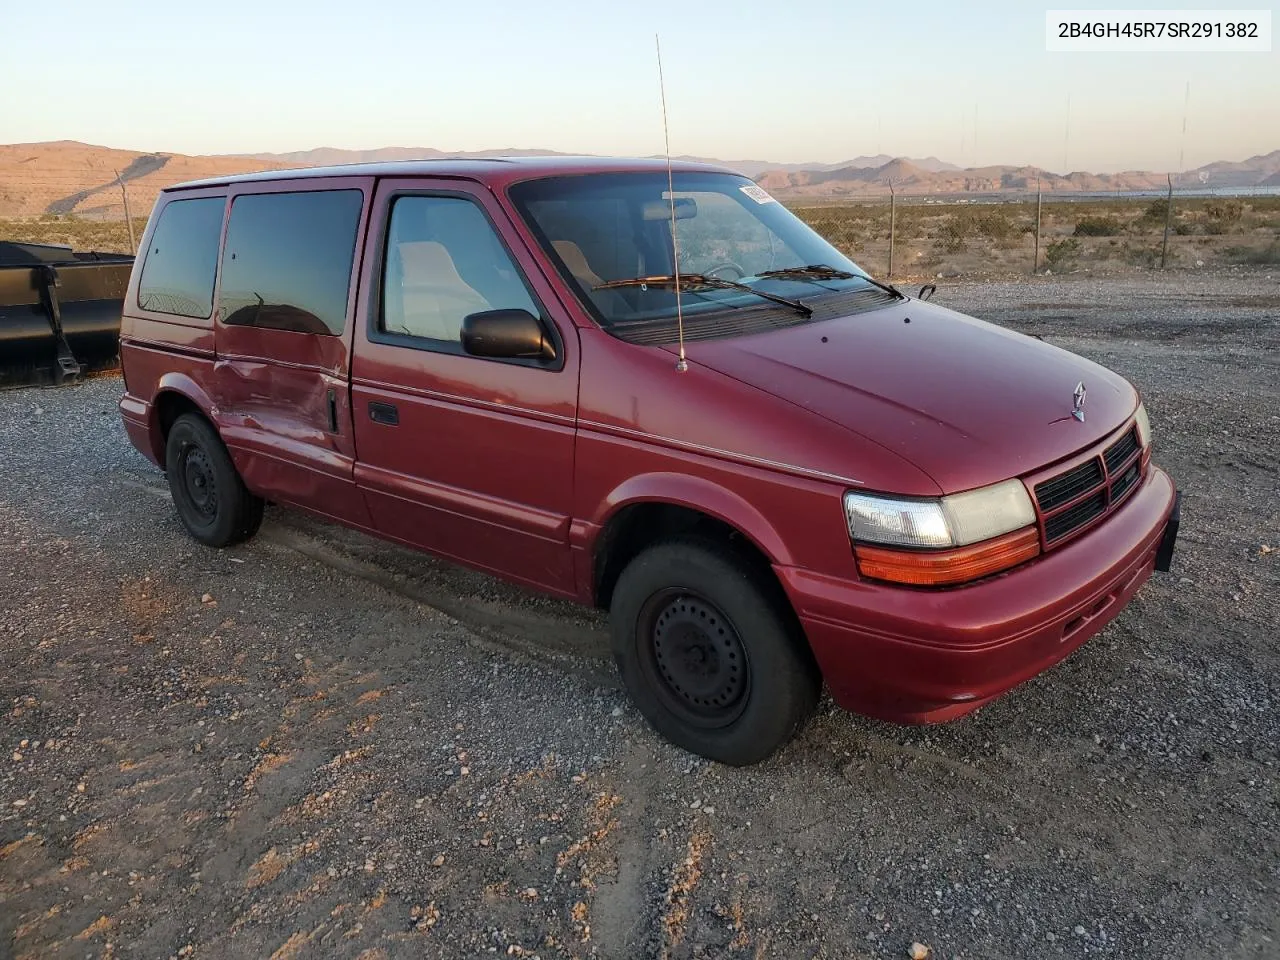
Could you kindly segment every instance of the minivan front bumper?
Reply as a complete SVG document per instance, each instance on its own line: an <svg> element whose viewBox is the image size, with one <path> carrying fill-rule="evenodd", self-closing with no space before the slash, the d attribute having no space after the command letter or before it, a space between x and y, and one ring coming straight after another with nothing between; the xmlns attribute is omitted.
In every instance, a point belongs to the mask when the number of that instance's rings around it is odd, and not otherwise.
<svg viewBox="0 0 1280 960"><path fill-rule="evenodd" d="M845 709L900 723L935 723L962 716L1064 659L1116 616L1157 567L1157 553L1171 551L1176 531L1176 492L1169 475L1152 465L1138 491L1097 528L1019 568L969 586L943 590L903 588L875 582L840 579L794 567L774 567L798 615L834 700Z"/></svg>

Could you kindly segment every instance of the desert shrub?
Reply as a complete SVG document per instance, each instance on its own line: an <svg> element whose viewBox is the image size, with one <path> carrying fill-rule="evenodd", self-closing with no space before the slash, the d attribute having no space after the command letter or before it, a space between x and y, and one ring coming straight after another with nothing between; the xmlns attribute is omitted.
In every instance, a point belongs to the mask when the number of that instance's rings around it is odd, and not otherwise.
<svg viewBox="0 0 1280 960"><path fill-rule="evenodd" d="M920 256L909 262L914 264L915 268L926 271L933 271L943 264L943 259L939 254L935 247L922 251Z"/></svg>
<svg viewBox="0 0 1280 960"><path fill-rule="evenodd" d="M1157 223L1161 224L1165 221L1167 213L1169 200L1165 197L1154 200L1148 205L1141 218L1148 223Z"/></svg>
<svg viewBox="0 0 1280 960"><path fill-rule="evenodd" d="M1196 232L1196 225L1194 222L1180 219L1174 225L1173 229L1174 233L1180 236L1194 235Z"/></svg>
<svg viewBox="0 0 1280 960"><path fill-rule="evenodd" d="M1206 203L1204 209L1206 217L1210 220L1224 224L1232 224L1240 220L1244 211L1244 204L1238 200L1229 199L1225 200L1217 200Z"/></svg>
<svg viewBox="0 0 1280 960"><path fill-rule="evenodd" d="M888 210L882 211L871 205L858 204L845 206L798 208L793 211L799 218L839 249L845 252L859 251L867 241L881 234L888 236Z"/></svg>
<svg viewBox="0 0 1280 960"><path fill-rule="evenodd" d="M1060 270L1074 264L1081 251L1081 242L1074 237L1069 237L1049 244L1045 249L1045 266L1053 270Z"/></svg>
<svg viewBox="0 0 1280 960"><path fill-rule="evenodd" d="M1012 236L1017 232L1014 222L1008 214L1001 210L994 210L981 214L976 218L975 225L977 232L985 238L996 241L1005 240Z"/></svg>
<svg viewBox="0 0 1280 960"><path fill-rule="evenodd" d="M1280 240L1274 240L1269 246L1262 248L1238 246L1227 248L1225 255L1230 262L1249 265L1280 265Z"/></svg>
<svg viewBox="0 0 1280 960"><path fill-rule="evenodd" d="M943 250L949 253L956 253L964 250L966 241L974 232L972 217L966 211L961 213L954 213L946 217L939 227L937 238L937 244Z"/></svg>
<svg viewBox="0 0 1280 960"><path fill-rule="evenodd" d="M1074 231L1074 236L1105 237L1118 235L1121 231L1121 224L1115 216L1086 216L1077 221Z"/></svg>
<svg viewBox="0 0 1280 960"><path fill-rule="evenodd" d="M1124 259L1135 266L1154 268L1160 264L1162 247L1132 246L1126 245L1122 252ZM1175 258L1174 250L1170 250L1168 254L1168 262L1172 262Z"/></svg>

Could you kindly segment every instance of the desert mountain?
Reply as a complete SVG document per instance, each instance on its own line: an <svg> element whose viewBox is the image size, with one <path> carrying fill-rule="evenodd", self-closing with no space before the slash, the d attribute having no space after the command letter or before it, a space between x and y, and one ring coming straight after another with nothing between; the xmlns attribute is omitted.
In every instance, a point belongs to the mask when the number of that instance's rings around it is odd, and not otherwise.
<svg viewBox="0 0 1280 960"><path fill-rule="evenodd" d="M1261 185L1270 179L1272 185L1277 184L1275 179L1280 173L1280 149L1267 154L1255 156L1240 162L1220 161L1208 164L1192 172L1198 177L1203 173L1208 181L1221 186L1240 186ZM1263 180L1257 179L1260 172Z"/></svg>
<svg viewBox="0 0 1280 960"><path fill-rule="evenodd" d="M119 217L122 213L121 181L126 185L133 216L147 216L160 190L177 182L268 169L366 161L459 156L558 155L555 151L506 149L476 153L450 153L430 148L392 147L361 151L326 148L279 154L201 156L113 149L71 141L0 145L0 217L73 214L95 217ZM1137 171L1112 174L1073 173L1062 175L1029 166L995 166L961 169L936 159L891 158L885 155L859 158L839 164L775 164L762 161L711 161L751 176L782 199L819 200L886 195L890 179L899 193L936 195L1034 191L1038 180L1046 191L1083 192L1163 188L1165 173ZM1280 150L1243 161L1220 161L1183 174L1177 182L1183 185L1246 186L1280 184L1280 154Z"/></svg>
<svg viewBox="0 0 1280 960"><path fill-rule="evenodd" d="M1079 171L1062 175L1031 166L994 166L936 171L927 171L911 161L899 158L875 168L849 167L831 170L767 171L756 177L763 187L783 198L829 199L850 196L877 196L887 194L891 181L896 191L906 194L964 194L968 193L1035 192L1038 184L1045 192L1089 192L1157 190L1167 186L1167 173L1135 170L1103 175ZM1274 186L1280 176L1280 150L1240 162L1218 162L1175 176L1175 187L1209 186L1225 187Z"/></svg>
<svg viewBox="0 0 1280 960"><path fill-rule="evenodd" d="M470 152L447 152L432 148L406 147L388 147L366 150L351 150L327 147L287 153L264 153L249 155L254 159L281 166L310 166L362 162L392 161L431 158L457 158L514 155L560 156L565 154L551 150L510 148ZM768 171L829 171L844 168L877 168L894 159L887 155L865 156L837 163L781 163L759 160L727 160L691 155L680 155L673 159L721 165L755 178ZM933 156L909 161L922 169L933 172L960 169Z"/></svg>
<svg viewBox="0 0 1280 960"><path fill-rule="evenodd" d="M127 186L131 213L136 217L147 216L159 192L166 186L189 180L265 169L279 165L246 158L202 157L120 150L69 141L43 143L0 145L0 217L64 214L121 217L123 204L117 173Z"/></svg>

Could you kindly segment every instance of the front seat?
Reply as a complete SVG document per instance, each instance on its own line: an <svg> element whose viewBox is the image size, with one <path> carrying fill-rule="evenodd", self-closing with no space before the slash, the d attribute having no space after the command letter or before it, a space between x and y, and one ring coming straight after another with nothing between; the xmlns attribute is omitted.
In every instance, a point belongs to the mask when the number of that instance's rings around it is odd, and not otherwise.
<svg viewBox="0 0 1280 960"><path fill-rule="evenodd" d="M492 309L490 303L478 292L463 280L445 246L437 241L409 241L398 243L395 248L400 276L400 303L389 302L386 324L388 330L439 340L459 342L462 321L468 314Z"/></svg>
<svg viewBox="0 0 1280 960"><path fill-rule="evenodd" d="M589 291L594 287L604 282L602 278L592 270L581 248L574 241L564 240L553 240L552 245L557 254L577 280Z"/></svg>

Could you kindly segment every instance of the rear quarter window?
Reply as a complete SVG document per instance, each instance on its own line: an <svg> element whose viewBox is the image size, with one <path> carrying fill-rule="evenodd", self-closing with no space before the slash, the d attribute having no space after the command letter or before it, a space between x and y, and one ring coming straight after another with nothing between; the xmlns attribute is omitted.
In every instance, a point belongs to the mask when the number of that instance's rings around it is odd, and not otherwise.
<svg viewBox="0 0 1280 960"><path fill-rule="evenodd" d="M240 195L233 200L224 252L219 297L219 315L223 324L247 325L321 335L341 335L344 329L353 262L364 195L360 190L315 191Z"/></svg>
<svg viewBox="0 0 1280 960"><path fill-rule="evenodd" d="M207 320L211 315L218 249L226 197L208 197L168 202L161 210L147 250L139 283L138 306L144 310Z"/></svg>

